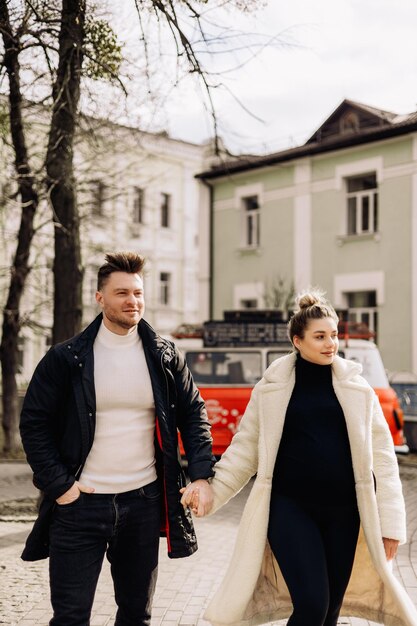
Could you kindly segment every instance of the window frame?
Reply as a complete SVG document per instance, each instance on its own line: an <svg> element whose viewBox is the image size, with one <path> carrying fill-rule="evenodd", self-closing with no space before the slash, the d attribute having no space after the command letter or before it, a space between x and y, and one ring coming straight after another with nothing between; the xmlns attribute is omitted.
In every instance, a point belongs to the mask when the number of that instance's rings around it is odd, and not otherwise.
<svg viewBox="0 0 417 626"><path fill-rule="evenodd" d="M107 186L105 182L101 179L95 179L90 182L90 186L92 187L92 204L91 215L94 217L104 217L104 207L106 199L106 192Z"/></svg>
<svg viewBox="0 0 417 626"><path fill-rule="evenodd" d="M160 224L161 228L171 228L171 215L172 195L166 192L161 192L160 195L161 202L160 203Z"/></svg>
<svg viewBox="0 0 417 626"><path fill-rule="evenodd" d="M138 186L134 186L133 190L132 223L136 225L143 224L144 222L144 212L145 192L145 188Z"/></svg>
<svg viewBox="0 0 417 626"><path fill-rule="evenodd" d="M24 374L26 357L27 338L22 335L18 335L17 342L16 366L16 373L20 375Z"/></svg>
<svg viewBox="0 0 417 626"><path fill-rule="evenodd" d="M241 204L242 230L242 244L244 248L255 249L260 247L261 210L259 194L254 193L247 195L241 196L240 200ZM250 208L249 202L254 200L256 198L256 208Z"/></svg>
<svg viewBox="0 0 417 626"><path fill-rule="evenodd" d="M377 289L365 289L367 290L350 291L346 292L348 315L348 321L366 325L371 332L375 333L375 343L378 331L378 314L377 293ZM352 299L359 295L359 302L355 303ZM361 294L365 295L365 298L360 298Z"/></svg>
<svg viewBox="0 0 417 626"><path fill-rule="evenodd" d="M188 366L193 375L193 378L197 385L210 388L227 387L235 388L240 387L247 387L251 388L258 382L262 375L263 367L263 352L261 348L251 349L252 348L237 350L233 348L207 349L190 348L185 350L185 355ZM200 362L206 367L206 371L199 369L199 359L204 359Z"/></svg>
<svg viewBox="0 0 417 626"><path fill-rule="evenodd" d="M378 233L378 181L376 172L369 172L371 173L346 177L346 235L350 237L368 235L373 235ZM375 179L375 186L368 189L353 191L349 191L349 182L355 179L363 179L368 178L373 175Z"/></svg>
<svg viewBox="0 0 417 626"><path fill-rule="evenodd" d="M159 274L159 305L166 307L170 306L171 302L172 280L172 275L170 272L161 271ZM163 277L167 277L164 280Z"/></svg>

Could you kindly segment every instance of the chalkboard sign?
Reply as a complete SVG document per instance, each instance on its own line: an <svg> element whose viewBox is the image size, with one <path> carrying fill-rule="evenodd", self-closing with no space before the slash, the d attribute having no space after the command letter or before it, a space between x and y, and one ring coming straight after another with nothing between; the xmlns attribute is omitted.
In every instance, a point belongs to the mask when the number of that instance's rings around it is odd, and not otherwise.
<svg viewBox="0 0 417 626"><path fill-rule="evenodd" d="M203 328L203 339L205 347L232 347L269 346L279 344L289 344L286 323L280 322L260 322L238 321L234 322L222 321L209 321L204 323Z"/></svg>
<svg viewBox="0 0 417 626"><path fill-rule="evenodd" d="M223 317L225 322L238 322L242 321L251 322L258 322L262 323L267 322L278 322L285 323L282 311L275 309L241 309L239 310L227 310L223 312Z"/></svg>

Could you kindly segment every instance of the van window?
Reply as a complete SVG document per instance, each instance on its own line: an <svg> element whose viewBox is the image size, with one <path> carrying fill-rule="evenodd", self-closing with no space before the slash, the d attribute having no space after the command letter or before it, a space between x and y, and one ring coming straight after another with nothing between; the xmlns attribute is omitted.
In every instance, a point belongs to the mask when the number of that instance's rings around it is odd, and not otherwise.
<svg viewBox="0 0 417 626"><path fill-rule="evenodd" d="M289 348L286 350L279 350L281 351L275 350L268 350L267 353L267 367L269 367L272 363L275 360L290 353L291 351L291 347L287 347Z"/></svg>
<svg viewBox="0 0 417 626"><path fill-rule="evenodd" d="M197 385L255 385L262 376L262 359L260 351L242 352L223 350L216 351L186 351L186 361L192 373L194 380Z"/></svg>
<svg viewBox="0 0 417 626"><path fill-rule="evenodd" d="M363 369L362 375L373 388L388 388L389 384L387 376L379 351L376 349L365 349L357 347L348 347L338 351L340 356L350 360L355 361L361 364Z"/></svg>

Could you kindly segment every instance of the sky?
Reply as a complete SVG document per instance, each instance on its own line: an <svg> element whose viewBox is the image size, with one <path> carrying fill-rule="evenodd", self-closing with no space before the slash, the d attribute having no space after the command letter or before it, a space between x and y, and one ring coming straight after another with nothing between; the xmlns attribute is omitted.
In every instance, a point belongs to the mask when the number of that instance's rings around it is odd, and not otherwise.
<svg viewBox="0 0 417 626"><path fill-rule="evenodd" d="M266 7L253 14L225 16L226 26L249 33L247 41L256 43L261 36L273 38L280 44L267 46L238 70L225 73L219 79L226 87L215 90L215 103L220 124L218 132L231 152L265 154L304 143L345 98L398 113L408 113L417 109L417 0L268 0ZM165 111L160 121L173 137L197 143L207 140L212 133L210 120L201 103L201 92L190 82L170 93ZM210 67L221 72L249 58L244 49L238 53L230 53L207 59Z"/></svg>

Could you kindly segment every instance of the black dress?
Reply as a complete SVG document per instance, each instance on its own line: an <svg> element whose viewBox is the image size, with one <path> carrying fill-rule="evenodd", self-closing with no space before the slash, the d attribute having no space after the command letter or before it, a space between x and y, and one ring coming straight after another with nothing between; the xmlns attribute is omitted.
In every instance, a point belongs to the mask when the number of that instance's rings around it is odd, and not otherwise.
<svg viewBox="0 0 417 626"><path fill-rule="evenodd" d="M351 573L359 530L359 522L349 441L344 414L333 389L331 366L317 365L298 357L296 363L296 381L286 414L282 437L278 452L274 470L268 529L268 540L288 588L293 605L293 612L286 626L336 626Z"/></svg>

